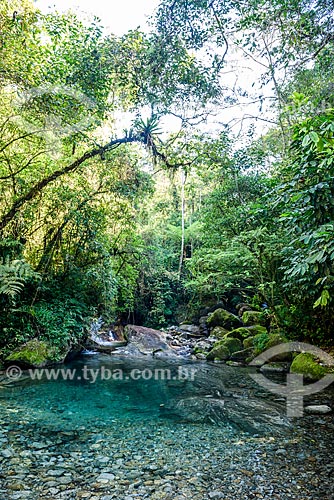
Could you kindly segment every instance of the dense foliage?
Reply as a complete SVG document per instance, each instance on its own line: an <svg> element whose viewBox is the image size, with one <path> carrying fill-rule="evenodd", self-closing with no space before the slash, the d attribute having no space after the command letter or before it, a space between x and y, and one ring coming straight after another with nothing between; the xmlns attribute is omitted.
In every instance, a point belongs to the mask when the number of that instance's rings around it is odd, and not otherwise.
<svg viewBox="0 0 334 500"><path fill-rule="evenodd" d="M106 36L97 18L86 24L72 13L43 15L28 1L9 0L0 6L0 232L0 348L5 352L19 343L35 337L51 341L57 347L81 343L93 318L102 315L109 320L134 321L158 328L182 320L192 320L202 308L222 301L232 310L239 301L251 302L256 307L265 307L272 324L294 338L308 338L315 342L330 342L334 321L333 307L334 281L334 117L332 101L334 34L332 1L244 1L240 2L163 0L151 25L152 32L131 31L120 37ZM206 118L226 105L230 109L246 97L259 107L252 126L262 120L272 125L254 134L254 127L243 128L236 138L221 117L218 128L205 126ZM257 82L231 87L225 80L232 48L253 64ZM172 134L161 130L166 114L181 122L181 131ZM127 129L122 131L118 119L125 111L129 117Z"/></svg>

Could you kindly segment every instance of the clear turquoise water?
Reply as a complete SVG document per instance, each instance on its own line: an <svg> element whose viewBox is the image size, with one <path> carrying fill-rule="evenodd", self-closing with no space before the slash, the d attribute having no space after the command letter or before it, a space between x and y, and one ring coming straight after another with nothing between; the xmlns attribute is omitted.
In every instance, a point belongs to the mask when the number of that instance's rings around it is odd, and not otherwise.
<svg viewBox="0 0 334 500"><path fill-rule="evenodd" d="M194 380L177 380L178 364L153 361L139 361L99 355L84 357L65 367L78 370L75 380L33 380L26 378L0 388L0 500L108 499L197 500L220 498L227 500L262 498L332 500L326 476L333 447L334 422L331 415L325 418L308 417L296 423L285 418L285 402L259 388L244 369L197 363L184 363L184 368L197 368ZM172 380L131 380L131 369L170 369ZM95 383L82 379L83 367L100 371L102 366L110 370L123 370L123 380L97 378ZM114 480L104 483L98 482L101 473L113 474ZM62 483L49 472L55 469L63 468ZM209 496L217 491L222 497Z"/></svg>
<svg viewBox="0 0 334 500"><path fill-rule="evenodd" d="M208 365L184 363L183 368L188 371L190 379L181 380L186 376L178 377L181 364L147 361L137 361L115 358L105 355L85 356L73 363L66 365L66 370L76 370L75 380L64 380L62 376L55 380L48 380L47 375L40 380L23 379L6 387L0 394L0 401L4 407L2 412L10 414L16 413L17 417L36 422L40 420L51 425L70 425L76 428L83 425L111 426L119 422L172 422L176 423L185 421L206 425L215 424L224 426L228 432L252 431L247 425L247 415L245 415L245 425L240 427L235 421L230 421L223 408L213 411L213 418L209 409L207 419L203 418L203 407L197 409L190 398L197 397L206 403L211 398L222 402L228 407L239 398L243 401L262 401L257 397L261 392L245 371L236 368L211 366L208 373ZM157 378L133 380L132 370L144 371L144 377L148 369L154 374L157 369L169 370L163 378L159 372ZM179 401L190 402L190 411L178 406ZM101 367L105 372L104 378L108 378L108 370L115 375L107 380L101 380ZM274 408L275 414L284 413L284 404ZM191 369L198 372L192 376ZM97 374L95 382L93 373ZM254 418L250 409L250 416ZM241 405L240 412L244 411Z"/></svg>

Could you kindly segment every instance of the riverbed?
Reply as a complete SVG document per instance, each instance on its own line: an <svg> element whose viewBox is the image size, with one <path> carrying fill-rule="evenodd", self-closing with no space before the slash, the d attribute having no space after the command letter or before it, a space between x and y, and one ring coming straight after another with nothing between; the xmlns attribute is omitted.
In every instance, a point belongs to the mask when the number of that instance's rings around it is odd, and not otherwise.
<svg viewBox="0 0 334 500"><path fill-rule="evenodd" d="M58 499L123 500L148 499L156 500L259 499L334 500L333 415L305 415L301 418L286 418L286 399L269 393L257 385L250 375L250 369L197 362L174 362L147 360L131 360L121 357L100 354L82 357L71 363L55 369L71 371L53 373L54 381L48 372L34 374L34 381L26 371L20 379L2 385L0 389L0 499L54 500ZM304 402L334 405L333 389L329 388Z"/></svg>

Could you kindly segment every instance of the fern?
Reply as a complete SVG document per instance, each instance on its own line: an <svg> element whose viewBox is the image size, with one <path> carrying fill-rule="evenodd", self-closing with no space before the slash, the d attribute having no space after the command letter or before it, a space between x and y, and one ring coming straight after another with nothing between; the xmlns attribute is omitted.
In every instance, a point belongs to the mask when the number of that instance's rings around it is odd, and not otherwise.
<svg viewBox="0 0 334 500"><path fill-rule="evenodd" d="M6 295L14 299L23 289L26 282L28 278L39 276L33 270L28 263L24 260L10 260L8 256L0 265L0 294Z"/></svg>

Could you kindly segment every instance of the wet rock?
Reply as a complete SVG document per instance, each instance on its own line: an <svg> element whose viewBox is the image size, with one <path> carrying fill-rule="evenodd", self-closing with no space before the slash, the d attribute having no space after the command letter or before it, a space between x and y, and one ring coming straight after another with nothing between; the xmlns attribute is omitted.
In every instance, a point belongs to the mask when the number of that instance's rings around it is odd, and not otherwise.
<svg viewBox="0 0 334 500"><path fill-rule="evenodd" d="M225 496L222 492L218 491L211 491L213 492L209 492L208 497L209 495L210 500L213 499L211 500L219 499L223 499Z"/></svg>
<svg viewBox="0 0 334 500"><path fill-rule="evenodd" d="M236 309L239 317L243 317L242 316L245 311L252 311L253 309L253 308L250 304L244 303L240 303L236 305Z"/></svg>
<svg viewBox="0 0 334 500"><path fill-rule="evenodd" d="M179 327L180 330L188 333L192 335L198 336L201 335L199 326L195 325L185 324L181 324Z"/></svg>
<svg viewBox="0 0 334 500"><path fill-rule="evenodd" d="M201 360L205 360L207 359L207 355L203 353L199 352L198 351L195 355L197 359Z"/></svg>
<svg viewBox="0 0 334 500"><path fill-rule="evenodd" d="M307 413L314 414L326 414L331 412L332 410L330 406L326 405L309 405L304 408Z"/></svg>
<svg viewBox="0 0 334 500"><path fill-rule="evenodd" d="M230 358L232 362L233 361L243 362L245 363L247 359L251 356L253 352L253 348L247 348L249 349L245 349L232 353Z"/></svg>
<svg viewBox="0 0 334 500"><path fill-rule="evenodd" d="M184 356L189 354L191 350L182 352L177 348L172 348L167 341L167 334L164 332L140 326L132 325L127 325L125 329L125 333L128 343L126 347L122 347L114 351L115 353L133 357L137 357L148 356L160 358L176 358L180 356Z"/></svg>
<svg viewBox="0 0 334 500"><path fill-rule="evenodd" d="M4 449L6 450L2 450L1 453L2 457L7 458L11 458L14 454L13 450L11 449Z"/></svg>
<svg viewBox="0 0 334 500"><path fill-rule="evenodd" d="M98 482L107 482L114 481L115 479L115 475L110 473L103 473L99 475L97 479Z"/></svg>
<svg viewBox="0 0 334 500"><path fill-rule="evenodd" d="M48 443L38 442L33 442L32 444L31 442L31 447L37 449L35 450L40 450L48 447L49 445Z"/></svg>
<svg viewBox="0 0 334 500"><path fill-rule="evenodd" d="M280 362L282 363L276 362L278 363L267 363L262 366L261 365L260 372L265 373L288 373L290 368L290 367L289 363Z"/></svg>

